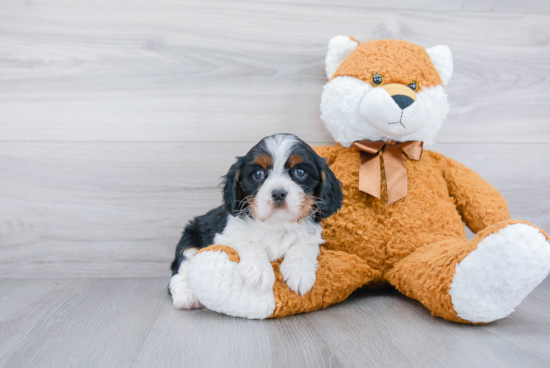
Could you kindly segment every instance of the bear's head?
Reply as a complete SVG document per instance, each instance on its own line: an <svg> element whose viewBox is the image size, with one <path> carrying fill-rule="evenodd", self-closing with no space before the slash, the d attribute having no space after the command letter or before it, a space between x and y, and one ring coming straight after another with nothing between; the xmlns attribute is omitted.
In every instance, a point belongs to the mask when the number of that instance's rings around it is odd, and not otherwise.
<svg viewBox="0 0 550 368"><path fill-rule="evenodd" d="M326 60L326 70L329 81L324 87L321 104L321 118L336 141L348 148L355 141L366 139L374 141L391 141L401 142L413 140L419 140L427 144L433 144L436 135L446 118L449 108L446 94L443 87L448 83L453 71L453 63L450 49L446 46L437 46L427 49L406 41L392 40L376 40L359 44L353 37L337 36L330 40Z"/></svg>

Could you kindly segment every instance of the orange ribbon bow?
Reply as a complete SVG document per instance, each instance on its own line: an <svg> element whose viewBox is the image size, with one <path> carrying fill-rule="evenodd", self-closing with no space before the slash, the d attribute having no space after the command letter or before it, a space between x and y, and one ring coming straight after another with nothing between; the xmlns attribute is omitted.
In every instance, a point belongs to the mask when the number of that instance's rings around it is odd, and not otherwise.
<svg viewBox="0 0 550 368"><path fill-rule="evenodd" d="M420 160L422 155L423 141L410 141L401 143L364 140L354 142L354 147L358 148L361 152L361 161L359 173L359 188L361 191L371 195L379 199L381 198L381 171L379 155L381 150L384 162L387 186L388 204L391 204L403 198L407 195L407 171L404 162L402 152L411 160Z"/></svg>

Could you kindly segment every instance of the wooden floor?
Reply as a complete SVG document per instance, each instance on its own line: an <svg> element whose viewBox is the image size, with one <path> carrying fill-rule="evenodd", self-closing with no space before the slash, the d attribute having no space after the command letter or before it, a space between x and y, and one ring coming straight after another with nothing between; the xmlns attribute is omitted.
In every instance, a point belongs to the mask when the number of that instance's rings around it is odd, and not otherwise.
<svg viewBox="0 0 550 368"><path fill-rule="evenodd" d="M485 326L462 326L431 317L420 304L391 291L360 291L341 304L322 311L273 321L250 321L231 318L205 310L186 312L173 310L166 292L168 266L184 223L220 203L218 183L236 155L244 154L260 137L279 132L295 133L311 144L333 144L319 117L320 96L325 79L323 63L328 39L337 34L352 35L362 41L381 38L406 39L427 47L446 43L453 51L456 71L447 89L451 106L449 118L433 148L476 170L506 196L512 215L550 230L550 2L538 0L400 0L380 2L372 0L274 1L148 0L93 1L47 0L0 0L0 367L199 366L279 367L428 366L507 367L550 366L550 279L537 288L510 318Z"/></svg>
<svg viewBox="0 0 550 368"><path fill-rule="evenodd" d="M176 311L166 291L166 278L63 279L6 280L1 283L0 306L0 367L166 367L395 367L550 367L550 320L548 316L550 296L550 278L537 288L509 318L482 326L469 326L453 323L434 317L419 303L390 290L375 292L361 289L342 303L327 309L277 320L257 321L233 318L207 310Z"/></svg>

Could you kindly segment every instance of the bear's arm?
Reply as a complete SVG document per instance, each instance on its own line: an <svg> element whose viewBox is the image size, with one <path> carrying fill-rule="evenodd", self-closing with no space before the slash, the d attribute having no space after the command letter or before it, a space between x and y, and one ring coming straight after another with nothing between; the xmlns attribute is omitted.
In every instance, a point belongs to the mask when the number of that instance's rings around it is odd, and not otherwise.
<svg viewBox="0 0 550 368"><path fill-rule="evenodd" d="M476 233L490 225L510 219L507 203L500 193L491 185L479 176L476 172L461 164L451 159L445 157L443 169L443 175L446 181L450 195L455 199L457 207L463 219L468 227L475 233Z"/></svg>

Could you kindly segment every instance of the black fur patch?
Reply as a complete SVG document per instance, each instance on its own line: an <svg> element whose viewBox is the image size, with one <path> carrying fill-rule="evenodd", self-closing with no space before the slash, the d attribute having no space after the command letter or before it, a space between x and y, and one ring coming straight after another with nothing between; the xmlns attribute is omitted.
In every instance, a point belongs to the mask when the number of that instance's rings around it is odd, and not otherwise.
<svg viewBox="0 0 550 368"><path fill-rule="evenodd" d="M227 222L228 214L224 207L220 206L210 211L204 215L194 218L185 228L182 237L177 245L175 258L171 265L172 275L177 274L180 264L186 259L183 253L186 250L193 247L201 249L213 244L214 238L217 233L221 233L225 227Z"/></svg>

